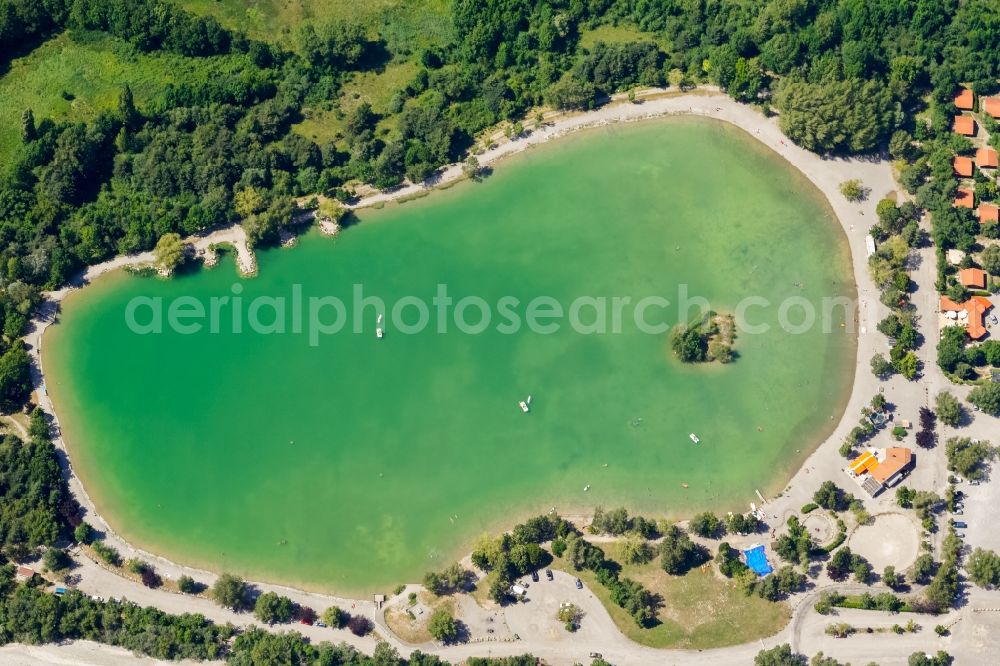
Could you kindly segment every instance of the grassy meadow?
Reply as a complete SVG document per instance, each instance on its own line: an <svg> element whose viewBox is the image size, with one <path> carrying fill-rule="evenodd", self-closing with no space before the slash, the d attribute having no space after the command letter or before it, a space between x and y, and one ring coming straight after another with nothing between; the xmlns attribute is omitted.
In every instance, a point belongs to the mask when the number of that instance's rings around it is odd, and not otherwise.
<svg viewBox="0 0 1000 666"><path fill-rule="evenodd" d="M151 54L142 53L121 40L99 33L66 32L51 39L24 57L15 59L0 79L0 164L9 164L20 141L22 115L25 109L31 108L37 121L47 118L57 121L85 121L93 119L101 111L116 108L123 84L129 84L140 108L168 83L207 77L219 67L238 67L235 60L226 56L210 58L188 58L163 52Z"/></svg>
<svg viewBox="0 0 1000 666"><path fill-rule="evenodd" d="M722 578L711 565L696 569L683 576L670 576L660 568L658 560L642 565L627 565L622 568L621 576L633 579L663 598L663 605L658 614L659 624L649 629L639 627L628 613L611 601L608 589L600 584L591 571L575 571L562 559L556 558L552 567L565 570L580 578L601 601L620 630L629 638L642 645L657 648L690 649L707 649L740 644L774 635L790 621L790 608L786 602L770 602L755 595L747 597L733 581Z"/></svg>

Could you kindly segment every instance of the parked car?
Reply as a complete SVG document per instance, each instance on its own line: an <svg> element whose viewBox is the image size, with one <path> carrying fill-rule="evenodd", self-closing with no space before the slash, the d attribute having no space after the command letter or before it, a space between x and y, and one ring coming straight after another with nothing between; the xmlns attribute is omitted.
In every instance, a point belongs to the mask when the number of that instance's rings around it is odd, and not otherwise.
<svg viewBox="0 0 1000 666"><path fill-rule="evenodd" d="M963 529L967 528L967 524L965 522L961 521L954 521L953 519L952 524L956 529Z"/></svg>
<svg viewBox="0 0 1000 666"><path fill-rule="evenodd" d="M575 584L577 589L583 589L583 583L582 583L581 579L577 578L576 577Z"/></svg>
<svg viewBox="0 0 1000 666"><path fill-rule="evenodd" d="M956 508L952 513L955 515L963 515L963 511L958 507L956 507Z"/></svg>
<svg viewBox="0 0 1000 666"><path fill-rule="evenodd" d="M531 578L533 582L538 582L539 580L539 575L537 571L532 571L531 574Z"/></svg>
<svg viewBox="0 0 1000 666"><path fill-rule="evenodd" d="M554 580L554 576L552 571L550 570L552 569L546 569L546 572L545 572L547 580L551 581Z"/></svg>
<svg viewBox="0 0 1000 666"><path fill-rule="evenodd" d="M327 627L326 623L325 623L322 621L317 621L315 624L316 627L325 628Z"/></svg>
<svg viewBox="0 0 1000 666"><path fill-rule="evenodd" d="M590 652L589 654L589 658L592 659L603 659L603 657L601 653L595 652Z"/></svg>

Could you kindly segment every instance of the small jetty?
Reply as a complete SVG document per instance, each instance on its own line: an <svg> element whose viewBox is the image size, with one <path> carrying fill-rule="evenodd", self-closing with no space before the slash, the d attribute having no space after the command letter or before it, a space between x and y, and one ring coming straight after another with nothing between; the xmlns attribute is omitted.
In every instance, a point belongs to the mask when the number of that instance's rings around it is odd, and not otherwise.
<svg viewBox="0 0 1000 666"><path fill-rule="evenodd" d="M691 433L690 432L689 437L693 443L698 444L700 443L700 439L695 433Z"/></svg>

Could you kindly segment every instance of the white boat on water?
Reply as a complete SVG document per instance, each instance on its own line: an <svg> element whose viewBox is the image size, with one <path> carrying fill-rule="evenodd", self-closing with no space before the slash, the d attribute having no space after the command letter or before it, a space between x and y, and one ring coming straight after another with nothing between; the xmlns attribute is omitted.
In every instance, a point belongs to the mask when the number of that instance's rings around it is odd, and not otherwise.
<svg viewBox="0 0 1000 666"><path fill-rule="evenodd" d="M591 486L592 485L588 484L583 488L584 492L588 492L591 487Z"/></svg>
<svg viewBox="0 0 1000 666"><path fill-rule="evenodd" d="M689 436L692 441L696 444L700 443L700 438L695 434L690 432Z"/></svg>
<svg viewBox="0 0 1000 666"><path fill-rule="evenodd" d="M529 406L528 402L524 401L520 401L518 404L521 409L524 413L528 413L529 411Z"/></svg>
<svg viewBox="0 0 1000 666"><path fill-rule="evenodd" d="M379 314L377 318L377 325L376 332L377 338L381 339L384 335L384 331L382 325L381 326L382 320L382 314Z"/></svg>

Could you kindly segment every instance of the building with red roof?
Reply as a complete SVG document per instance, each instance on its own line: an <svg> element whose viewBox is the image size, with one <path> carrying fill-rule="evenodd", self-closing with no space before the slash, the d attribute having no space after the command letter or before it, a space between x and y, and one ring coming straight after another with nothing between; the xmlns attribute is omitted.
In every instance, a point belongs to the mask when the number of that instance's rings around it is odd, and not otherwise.
<svg viewBox="0 0 1000 666"><path fill-rule="evenodd" d="M979 219L981 224L989 222L1000 223L1000 207L994 204L982 203L978 207Z"/></svg>
<svg viewBox="0 0 1000 666"><path fill-rule="evenodd" d="M953 102L957 109L964 110L973 110L975 100L973 90L966 88L961 88L960 92L955 96Z"/></svg>
<svg viewBox="0 0 1000 666"><path fill-rule="evenodd" d="M961 317L957 320L962 322L961 313L965 311L964 325L970 338L977 340L985 336L987 331L983 323L987 312L993 307L990 299L980 296L973 296L960 305L946 296L940 296L940 308L942 313L954 312Z"/></svg>
<svg viewBox="0 0 1000 666"><path fill-rule="evenodd" d="M988 98L983 101L983 111L996 118L1000 119L1000 98Z"/></svg>
<svg viewBox="0 0 1000 666"><path fill-rule="evenodd" d="M975 190L972 188L965 187L967 188L958 188L954 202L954 207L965 207L971 209L975 207Z"/></svg>
<svg viewBox="0 0 1000 666"><path fill-rule="evenodd" d="M986 283L986 274L982 269L976 268L967 268L959 271L959 280L962 286L979 289L985 289Z"/></svg>
<svg viewBox="0 0 1000 666"><path fill-rule="evenodd" d="M988 147L977 149L975 159L976 163L980 169L985 168L998 168L998 154L996 150Z"/></svg>
<svg viewBox="0 0 1000 666"><path fill-rule="evenodd" d="M962 177L972 177L974 168L973 160L971 158L962 156L956 156L953 160L953 168L956 175Z"/></svg>
<svg viewBox="0 0 1000 666"><path fill-rule="evenodd" d="M954 117L953 128L953 132L966 136L975 136L976 132L976 123L973 117L964 115L960 115Z"/></svg>

